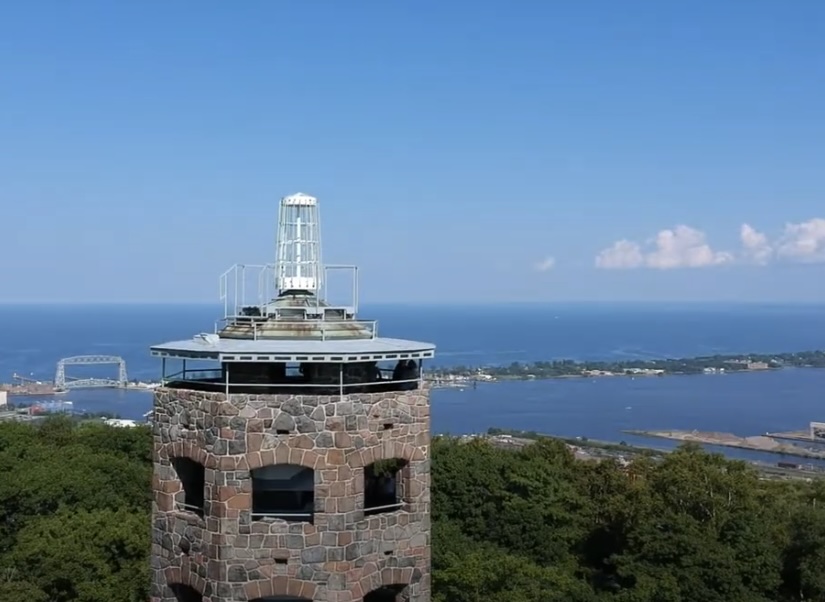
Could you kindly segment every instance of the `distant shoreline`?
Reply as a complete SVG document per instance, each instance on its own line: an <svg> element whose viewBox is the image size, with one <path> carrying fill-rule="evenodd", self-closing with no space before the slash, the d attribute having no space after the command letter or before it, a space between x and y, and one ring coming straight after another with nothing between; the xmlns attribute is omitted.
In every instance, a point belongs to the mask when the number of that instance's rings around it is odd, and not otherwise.
<svg viewBox="0 0 825 602"><path fill-rule="evenodd" d="M679 373L647 374L643 373L635 374L618 373L612 374L575 374L552 376L537 376L531 375L520 376L514 375L479 378L474 375L454 375L453 379L445 380L443 376L438 377L428 374L425 378L433 389L445 389L458 388L463 389L479 383L486 384L498 384L506 382L545 381L574 380L593 378L605 379L610 378L616 379L665 377L684 376L702 376L709 375L722 376L726 374L749 374L781 371L784 368L772 368L764 370L740 370L717 373ZM808 367L794 367L798 369L820 369L824 368L810 366ZM438 374L444 374L440 370Z"/></svg>
<svg viewBox="0 0 825 602"><path fill-rule="evenodd" d="M457 387L476 382L497 382L511 380L544 380L572 378L619 377L639 377L766 372L790 368L825 368L825 350L815 350L770 354L748 354L701 356L682 358L666 358L651 360L605 361L589 361L555 360L526 363L516 362L506 366L455 366L431 371L428 376L434 387Z"/></svg>

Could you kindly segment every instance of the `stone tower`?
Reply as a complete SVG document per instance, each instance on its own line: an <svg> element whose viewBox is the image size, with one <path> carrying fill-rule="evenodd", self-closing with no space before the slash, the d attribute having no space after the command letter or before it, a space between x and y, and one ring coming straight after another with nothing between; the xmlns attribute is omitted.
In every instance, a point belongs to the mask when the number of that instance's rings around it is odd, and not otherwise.
<svg viewBox="0 0 825 602"><path fill-rule="evenodd" d="M153 419L154 453L151 602L357 602L430 602L430 395L422 375L422 361L434 356L433 344L377 336L376 322L357 318L357 269L352 266L324 266L321 261L319 210L316 198L298 193L281 199L276 263L258 266L236 265L221 276L224 316L213 332L151 347L152 354L162 359L162 382L155 395ZM349 271L353 277L352 300L334 304L324 295L330 270Z"/></svg>

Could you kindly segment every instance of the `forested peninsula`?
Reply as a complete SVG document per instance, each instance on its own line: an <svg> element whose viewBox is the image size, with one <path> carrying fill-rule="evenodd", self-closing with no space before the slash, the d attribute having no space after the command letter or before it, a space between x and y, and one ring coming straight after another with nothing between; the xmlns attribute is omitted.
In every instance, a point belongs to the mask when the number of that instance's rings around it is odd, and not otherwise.
<svg viewBox="0 0 825 602"><path fill-rule="evenodd" d="M577 461L567 445L545 438L518 450L502 449L486 441L436 437L431 444L434 602L785 602L825 599L825 481L764 481L747 465L688 446L658 459L640 456L627 463ZM0 601L9 602L143 602L148 596L150 529L151 434L148 428L118 429L95 423L78 424L64 418L53 418L39 424L0 423Z"/></svg>
<svg viewBox="0 0 825 602"><path fill-rule="evenodd" d="M617 361L592 361L552 360L529 363L514 362L508 365L488 366L456 366L433 369L429 374L434 381L457 379L464 380L515 380L605 376L658 376L774 370L785 368L825 368L825 350L814 350L771 354L721 355L702 356L686 358L640 359Z"/></svg>

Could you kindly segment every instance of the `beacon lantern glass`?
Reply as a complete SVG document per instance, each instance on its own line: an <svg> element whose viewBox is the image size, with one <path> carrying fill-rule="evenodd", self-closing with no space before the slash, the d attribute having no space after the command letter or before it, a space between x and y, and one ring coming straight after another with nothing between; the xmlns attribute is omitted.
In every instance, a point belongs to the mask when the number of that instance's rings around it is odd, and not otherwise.
<svg viewBox="0 0 825 602"><path fill-rule="evenodd" d="M308 195L300 193L283 198L280 207L277 242L277 255L276 264L278 293L290 291L303 291L318 294L322 286L321 248L318 200Z"/></svg>

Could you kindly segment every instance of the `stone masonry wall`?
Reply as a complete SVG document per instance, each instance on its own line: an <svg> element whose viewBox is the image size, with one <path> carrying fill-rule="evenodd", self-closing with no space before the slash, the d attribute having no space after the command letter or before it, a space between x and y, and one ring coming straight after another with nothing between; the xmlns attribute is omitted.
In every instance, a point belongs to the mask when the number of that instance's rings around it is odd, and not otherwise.
<svg viewBox="0 0 825 602"><path fill-rule="evenodd" d="M397 599L413 602L430 602L430 417L429 392L426 388L412 391L328 396L258 395L229 395L160 388L155 397L154 436L152 602L176 602L170 584L189 585L203 595L204 602L243 602L270 595L287 595L322 602L358 602L369 592L383 586L406 586ZM251 469L282 462L313 468L315 479L315 524L268 519L251 520ZM402 459L409 462L403 478L403 509L364 518L364 467L379 459ZM184 496L170 457L191 457L206 466L204 519L175 506Z"/></svg>

